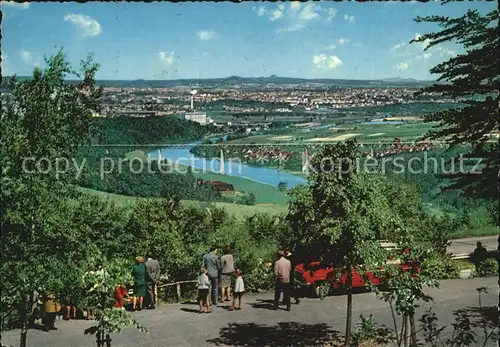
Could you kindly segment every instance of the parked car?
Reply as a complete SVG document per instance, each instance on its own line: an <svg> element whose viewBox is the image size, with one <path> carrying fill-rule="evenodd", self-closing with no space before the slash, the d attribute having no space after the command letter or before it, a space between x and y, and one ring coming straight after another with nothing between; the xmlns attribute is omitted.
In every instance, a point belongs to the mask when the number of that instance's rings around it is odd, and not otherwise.
<svg viewBox="0 0 500 347"><path fill-rule="evenodd" d="M295 284L299 286L311 288L310 289L312 295L318 297L319 295L318 288L320 283L327 281L329 282L333 290L338 290L343 288L347 282L347 273L340 275L340 269L336 269L332 266L321 265L320 261L311 262L307 268L304 263L298 265L294 268L295 276ZM365 287L365 282L363 276L355 269L352 270L352 288L361 288ZM418 273L420 270L417 263L402 263L398 260L388 259L387 264L396 264L401 267L403 271L415 269ZM378 286L384 283L384 279L378 277L372 272L366 272L365 275L372 284L373 285ZM383 272L384 268L382 267L378 269ZM403 250L403 252L407 252L407 250Z"/></svg>

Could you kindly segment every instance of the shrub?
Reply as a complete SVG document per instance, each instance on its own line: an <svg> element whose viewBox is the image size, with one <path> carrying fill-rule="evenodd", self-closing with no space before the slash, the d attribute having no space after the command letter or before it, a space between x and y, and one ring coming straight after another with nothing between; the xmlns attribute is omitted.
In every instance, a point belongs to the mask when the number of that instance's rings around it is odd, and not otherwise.
<svg viewBox="0 0 500 347"><path fill-rule="evenodd" d="M378 344L384 344L389 342L392 336L392 333L389 328L379 324L375 319L374 320L371 313L368 317L361 315L360 316L361 321L357 323L357 330L353 335L354 341L358 344L369 341Z"/></svg>
<svg viewBox="0 0 500 347"><path fill-rule="evenodd" d="M450 255L444 255L436 254L435 256L425 259L422 264L422 269L431 276L435 279L452 279L459 278L460 273L460 269L457 263L453 261Z"/></svg>
<svg viewBox="0 0 500 347"><path fill-rule="evenodd" d="M245 290L249 292L254 292L270 290L274 284L274 273L272 267L268 267L263 259L259 259L258 265L244 274Z"/></svg>
<svg viewBox="0 0 500 347"><path fill-rule="evenodd" d="M496 276L498 275L499 267L498 262L496 259L492 258L487 258L479 263L477 271L479 277L485 277Z"/></svg>

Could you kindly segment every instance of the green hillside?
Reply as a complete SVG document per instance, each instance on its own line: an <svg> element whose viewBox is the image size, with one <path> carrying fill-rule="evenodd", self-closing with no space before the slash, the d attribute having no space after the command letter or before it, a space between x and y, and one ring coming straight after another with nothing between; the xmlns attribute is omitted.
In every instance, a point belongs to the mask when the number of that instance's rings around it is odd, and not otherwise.
<svg viewBox="0 0 500 347"><path fill-rule="evenodd" d="M225 209L229 214L233 214L238 217L250 216L259 213L281 214L287 212L287 205L278 205L266 204L249 206L218 202L214 203L210 203L188 200L183 200L182 203L187 206L198 206L202 207L207 206L213 206ZM122 206L132 206L140 200L144 198L108 193L91 189L79 187L78 189L83 192L92 195L97 196L101 198L115 203Z"/></svg>

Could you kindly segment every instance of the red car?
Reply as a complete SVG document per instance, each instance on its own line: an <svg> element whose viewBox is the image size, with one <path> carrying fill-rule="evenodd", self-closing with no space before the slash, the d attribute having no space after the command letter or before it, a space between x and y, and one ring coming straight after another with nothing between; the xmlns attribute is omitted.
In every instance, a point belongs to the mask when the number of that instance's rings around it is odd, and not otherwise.
<svg viewBox="0 0 500 347"><path fill-rule="evenodd" d="M310 267L306 269L303 264L300 264L295 267L295 280L301 285L309 287L313 290L313 295L318 296L317 284L326 281L330 282L333 289L337 289L341 288L346 284L347 278L347 273L345 273L337 279L336 269L330 266L328 267L320 267L320 261L310 263ZM365 282L361 274L360 274L354 269L352 273L352 288L360 288L365 287ZM376 277L374 273L368 272L365 274L373 285L379 285L383 283L382 279ZM397 264L405 271L416 268L418 273L419 269L416 264Z"/></svg>

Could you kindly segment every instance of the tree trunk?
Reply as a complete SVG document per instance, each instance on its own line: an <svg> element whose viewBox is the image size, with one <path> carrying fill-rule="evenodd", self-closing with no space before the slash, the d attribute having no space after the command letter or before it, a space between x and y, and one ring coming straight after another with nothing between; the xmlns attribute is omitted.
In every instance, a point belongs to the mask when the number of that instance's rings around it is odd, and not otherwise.
<svg viewBox="0 0 500 347"><path fill-rule="evenodd" d="M411 346L417 346L417 341L415 323L415 319L414 314L411 314L409 318L410 320L410 338Z"/></svg>
<svg viewBox="0 0 500 347"><path fill-rule="evenodd" d="M392 299L389 303L391 311L392 318L393 320L394 330L396 337L397 346L400 347L401 345L401 341L399 331L399 329L397 325L396 316L392 303Z"/></svg>
<svg viewBox="0 0 500 347"><path fill-rule="evenodd" d="M352 313L352 289L348 287L347 300L347 314L346 325L345 342L345 346L348 347L350 346L351 334Z"/></svg>
<svg viewBox="0 0 500 347"><path fill-rule="evenodd" d="M409 347L409 330L408 317L409 316L405 315L403 317L404 322L403 335L403 337L404 347Z"/></svg>
<svg viewBox="0 0 500 347"><path fill-rule="evenodd" d="M106 334L106 345L107 347L111 347L111 339L109 334Z"/></svg>
<svg viewBox="0 0 500 347"><path fill-rule="evenodd" d="M101 331L97 331L96 335L96 339L97 347L105 347L103 346L104 344L102 339L103 335Z"/></svg>
<svg viewBox="0 0 500 347"><path fill-rule="evenodd" d="M28 318L26 312L26 308L24 304L20 309L19 313L20 315L21 330L20 339L20 347L26 347L27 345L28 322Z"/></svg>

